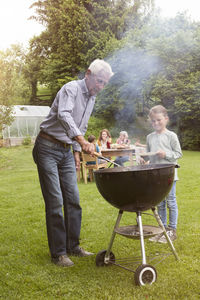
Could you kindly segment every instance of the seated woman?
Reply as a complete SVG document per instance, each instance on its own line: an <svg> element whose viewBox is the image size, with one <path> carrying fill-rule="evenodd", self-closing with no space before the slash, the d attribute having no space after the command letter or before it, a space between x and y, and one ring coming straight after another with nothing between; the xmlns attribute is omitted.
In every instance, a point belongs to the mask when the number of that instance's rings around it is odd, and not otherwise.
<svg viewBox="0 0 200 300"><path fill-rule="evenodd" d="M128 133L125 131L121 131L120 134L119 138L117 139L116 143L120 145L129 145L131 141L128 139Z"/></svg>
<svg viewBox="0 0 200 300"><path fill-rule="evenodd" d="M111 136L109 131L106 129L104 129L100 131L100 133L99 137L97 141L97 143L100 148L100 150L110 149L111 148L110 146L112 142Z"/></svg>
<svg viewBox="0 0 200 300"><path fill-rule="evenodd" d="M120 145L129 145L131 141L128 138L128 133L125 131L121 131L120 134L119 138L117 139L116 143ZM116 156L115 163L116 163L120 165L120 166L124 166L124 162L129 161L129 156L118 156L117 158Z"/></svg>

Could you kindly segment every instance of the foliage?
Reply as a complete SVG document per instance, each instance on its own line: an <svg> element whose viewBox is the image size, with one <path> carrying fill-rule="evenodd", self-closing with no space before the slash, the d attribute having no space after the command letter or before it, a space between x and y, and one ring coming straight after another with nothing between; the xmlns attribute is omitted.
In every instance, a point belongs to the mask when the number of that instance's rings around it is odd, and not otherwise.
<svg viewBox="0 0 200 300"><path fill-rule="evenodd" d="M26 136L23 141L22 143L24 146L27 145L31 145L32 139L31 141L31 136Z"/></svg>
<svg viewBox="0 0 200 300"><path fill-rule="evenodd" d="M13 122L14 118L12 115L13 108L12 106L4 105L0 105L0 134L4 128L5 125L9 125Z"/></svg>
<svg viewBox="0 0 200 300"><path fill-rule="evenodd" d="M30 96L30 87L26 77L25 77L23 72L25 65L25 52L23 48L19 45L12 45L9 49L0 52L0 67L1 71L0 76L0 105L22 104L26 103Z"/></svg>
<svg viewBox="0 0 200 300"><path fill-rule="evenodd" d="M186 14L179 14L173 19L163 20L153 14L154 1L146 0L129 1L123 0L112 1L104 0L58 0L54 1L40 0L33 4L36 14L34 18L45 25L46 29L40 36L33 38L30 44L30 50L26 58L26 67L24 71L32 87L31 103L33 104L37 93L37 85L38 81L45 84L50 88L53 100L55 94L64 83L79 77L83 77L83 73L91 61L96 58L103 58L111 64L115 74L107 87L98 96L95 109L95 116L110 122L114 132L120 128L125 128L131 131L136 131L134 124L139 116L146 117L150 107L156 104L162 104L168 109L171 121L171 126L179 134L183 149L200 149L199 98L200 87L199 83L200 75L200 34L199 23L192 22Z"/></svg>
<svg viewBox="0 0 200 300"><path fill-rule="evenodd" d="M13 122L12 109L13 111L12 105L17 104L25 104L27 99L29 99L29 93L30 91L28 83L25 78L23 72L24 64L25 64L24 60L25 54L23 50L20 45L12 45L11 48L4 51L0 51L0 111L0 133L5 125L9 125Z"/></svg>
<svg viewBox="0 0 200 300"><path fill-rule="evenodd" d="M12 120L11 115L12 111L12 107L10 103L9 98L12 94L13 85L12 76L12 69L10 64L6 61L5 56L3 52L0 52L0 70L1 68L0 77L0 133L4 127L4 125L9 124Z"/></svg>
<svg viewBox="0 0 200 300"><path fill-rule="evenodd" d="M100 131L105 128L110 129L111 123L107 122L106 122L104 118L99 118L92 116L91 116L89 120L88 126L85 138L87 139L89 135L94 135L96 138L96 140L99 136Z"/></svg>
<svg viewBox="0 0 200 300"><path fill-rule="evenodd" d="M98 300L107 299L111 300L172 299L186 300L191 299L195 300L199 299L199 234L200 228L198 207L200 199L199 191L200 163L200 152L193 152L185 151L180 163L179 175L180 180L177 184L177 198L179 210L178 228L177 233L179 238L173 243L180 258L177 262L172 254L155 266L158 276L157 280L152 286L136 287L134 281L134 273L115 266L97 268L95 264L95 256L86 258L71 258L76 264L71 268L59 268L51 263L48 248L45 220L45 208L38 180L36 167L31 156L32 147L21 147L4 148L0 148L0 157L4 156L6 163L0 173L0 223L1 227L0 244L0 294L2 299L49 299ZM99 251L107 248L117 216L118 210L105 201L98 192L94 182L86 184L80 182L79 188L82 210L81 246L87 250L92 251L96 255ZM140 242L117 235L114 241L112 250L115 255L116 259L141 257ZM154 244L145 239L145 248L148 262L150 256L160 253L171 253L170 248L165 244ZM123 226L135 224L135 213L124 212L120 225ZM143 224L155 225L151 216L142 214ZM192 170L192 176L188 170Z"/></svg>
<svg viewBox="0 0 200 300"><path fill-rule="evenodd" d="M89 4L88 1L76 1L68 0L66 1L39 1L34 4L39 15L39 19L46 24L47 28L45 39L41 36L40 40L45 46L48 40L48 47L50 50L46 52L46 62L42 71L42 75L41 79L44 83L48 83L54 93L59 89L63 79L67 78L74 79L79 72L85 69L86 62L85 57L88 50L93 47L94 41L98 35L98 23L92 17L92 16L84 4ZM44 10L39 10L37 6L42 6ZM94 32L91 28L93 27L97 26ZM94 10L92 6L91 11Z"/></svg>
<svg viewBox="0 0 200 300"><path fill-rule="evenodd" d="M30 103L34 105L38 89L37 88L38 83L38 79L41 78L42 70L45 66L45 62L48 55L48 45L46 41L48 40L48 36L47 36L46 32L42 32L40 36L36 37L33 37L30 41L30 48L26 56L26 66L24 72L26 76L26 77L29 81L31 88Z"/></svg>
<svg viewBox="0 0 200 300"><path fill-rule="evenodd" d="M0 76L0 101L1 105L9 105L10 103L10 98L13 94L13 79L12 66L8 61L7 63L6 56L3 52L0 52L0 67L1 71Z"/></svg>
<svg viewBox="0 0 200 300"><path fill-rule="evenodd" d="M198 23L189 22L185 15L177 15L176 18L164 21L157 19L152 19L143 26L135 28L129 31L126 37L122 40L119 49L115 51L110 59L116 74L112 79L109 86L98 97L96 111L96 115L104 115L107 120L111 119L115 121L117 127L125 127L129 128L139 114L147 117L148 109L154 105L159 104L163 105L168 109L171 122L171 126L180 136L182 146L186 149L200 149L199 113L200 109L199 92L200 67L199 63L200 59L200 34ZM196 125L191 128L191 124ZM183 133L187 129L187 134Z"/></svg>
<svg viewBox="0 0 200 300"><path fill-rule="evenodd" d="M185 149L200 149L200 138L199 129L200 125L199 121L200 117L199 112L200 105L199 98L200 86L199 82L200 76L200 68L199 61L200 57L199 53L200 47L200 32L196 23L189 23L185 17L180 15L172 23L168 22L167 30L165 33L166 22L161 24L160 28L162 32L159 36L148 42L148 50L159 56L161 63L161 69L156 75L151 77L150 86L150 90L147 94L151 101L151 106L160 103L168 109L170 116L172 126L176 127L181 139L182 145ZM187 129L191 134L182 134ZM192 123L196 126L191 127Z"/></svg>
<svg viewBox="0 0 200 300"><path fill-rule="evenodd" d="M127 42L117 51L113 55L110 59L115 75L111 79L109 85L98 95L96 110L96 115L103 114L107 120L113 120L115 126L122 127L127 127L135 121L138 113L144 109L139 106L143 99L143 90L145 82L147 81L151 74L157 72L158 66L157 58L149 55L142 49L137 49L134 44L128 43Z"/></svg>
<svg viewBox="0 0 200 300"><path fill-rule="evenodd" d="M32 17L46 25L46 31L34 40L34 45L30 43L30 52L36 52L37 54L32 62L40 60L41 56L45 57L43 66L41 66L40 71L36 76L38 80L49 85L54 95L57 92L64 80L70 80L75 79L77 75L83 73L94 58L104 58L114 50L119 40L121 40L127 29L137 21L138 12L141 7L145 6L152 1L136 1L138 5L133 5L131 0L123 0L113 1L109 0L100 1L84 0L80 1L74 0L50 1L42 0L36 2L32 5L35 9L37 15Z"/></svg>
<svg viewBox="0 0 200 300"><path fill-rule="evenodd" d="M135 143L137 139L139 139L145 143L147 134L150 133L149 126L148 122L141 117L136 117L135 122L133 123L131 122L128 127L127 125L123 127L121 122L116 124L112 119L110 120L106 120L103 115L103 117L99 116L100 117L95 117L94 115L90 117L87 130L85 137L87 139L89 135L94 135L97 139L99 136L99 134L101 130L105 128L109 130L110 131L113 142L119 136L119 132L123 129L127 131L132 142Z"/></svg>

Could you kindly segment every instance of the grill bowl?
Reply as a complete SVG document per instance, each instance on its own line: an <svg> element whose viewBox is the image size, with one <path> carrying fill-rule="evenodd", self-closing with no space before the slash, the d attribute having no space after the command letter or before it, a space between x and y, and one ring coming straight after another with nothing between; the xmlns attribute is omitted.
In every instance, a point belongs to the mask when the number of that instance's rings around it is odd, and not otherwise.
<svg viewBox="0 0 200 300"><path fill-rule="evenodd" d="M172 186L174 178L174 170L176 166L173 164L152 164L148 165L143 165L124 167L102 169L94 171L95 182L99 191L106 201L115 207L124 211L134 212L147 210L159 204L166 196L169 192Z"/></svg>

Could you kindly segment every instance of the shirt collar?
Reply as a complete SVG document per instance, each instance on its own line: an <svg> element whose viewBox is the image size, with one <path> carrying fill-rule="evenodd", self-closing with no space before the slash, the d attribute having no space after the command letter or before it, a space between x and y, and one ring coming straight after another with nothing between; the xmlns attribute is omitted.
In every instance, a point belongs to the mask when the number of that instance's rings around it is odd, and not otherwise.
<svg viewBox="0 0 200 300"><path fill-rule="evenodd" d="M89 98L92 98L93 100L97 97L95 96L90 96L87 86L85 81L85 77L84 79L80 80L80 84L82 92L85 94L87 94L85 95Z"/></svg>
<svg viewBox="0 0 200 300"><path fill-rule="evenodd" d="M88 96L89 96L89 92L85 81L85 77L84 79L80 80L80 84L82 92Z"/></svg>

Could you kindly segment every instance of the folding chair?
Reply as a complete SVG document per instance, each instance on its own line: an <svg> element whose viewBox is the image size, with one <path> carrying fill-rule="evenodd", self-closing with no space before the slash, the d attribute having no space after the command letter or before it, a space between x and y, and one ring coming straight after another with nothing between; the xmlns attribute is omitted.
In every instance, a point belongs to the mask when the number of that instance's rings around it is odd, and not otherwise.
<svg viewBox="0 0 200 300"><path fill-rule="evenodd" d="M87 184L87 171L89 171L90 182L91 180L92 182L94 178L93 174L93 170L97 170L101 168L106 168L108 164L108 162L99 163L98 160L98 158L94 156L94 157L89 154L83 153L82 151L81 156L82 154L82 158L83 176L85 184ZM86 163L91 162L88 164Z"/></svg>

